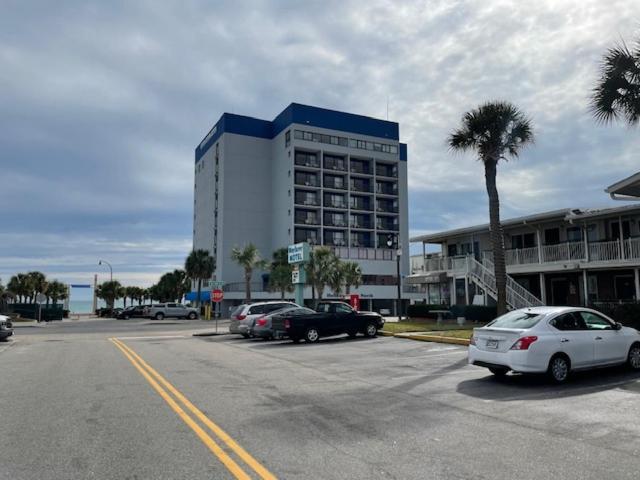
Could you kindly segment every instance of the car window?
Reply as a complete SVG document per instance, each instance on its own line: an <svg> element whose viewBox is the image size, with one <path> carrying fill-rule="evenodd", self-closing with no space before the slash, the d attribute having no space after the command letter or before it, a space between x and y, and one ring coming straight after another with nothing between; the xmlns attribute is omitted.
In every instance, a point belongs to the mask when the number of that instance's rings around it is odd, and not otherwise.
<svg viewBox="0 0 640 480"><path fill-rule="evenodd" d="M311 314L316 313L315 311L307 308L296 307L290 311L290 315L294 315L294 316Z"/></svg>
<svg viewBox="0 0 640 480"><path fill-rule="evenodd" d="M231 316L234 317L240 314L245 307L247 305L242 304L238 306L232 311Z"/></svg>
<svg viewBox="0 0 640 480"><path fill-rule="evenodd" d="M579 312L579 314L585 322L587 329L592 330L609 330L613 329L611 322L597 314L590 312Z"/></svg>
<svg viewBox="0 0 640 480"><path fill-rule="evenodd" d="M286 307L288 305L284 304L269 304L264 306L264 312L267 313L276 312L274 311L280 310Z"/></svg>
<svg viewBox="0 0 640 480"><path fill-rule="evenodd" d="M550 321L550 325L551 325L558 330L563 331L569 331L584 330L587 328L581 316L573 312L560 315Z"/></svg>
<svg viewBox="0 0 640 480"><path fill-rule="evenodd" d="M320 313L328 313L330 309L330 304L326 303L322 304L319 304L317 308L317 312Z"/></svg>
<svg viewBox="0 0 640 480"><path fill-rule="evenodd" d="M171 303L167 304L167 307L173 308L177 306L175 303Z"/></svg>
<svg viewBox="0 0 640 480"><path fill-rule="evenodd" d="M341 303L336 305L336 312L339 313L352 313L353 311L353 309L347 305L345 304L341 304Z"/></svg>
<svg viewBox="0 0 640 480"><path fill-rule="evenodd" d="M250 308L248 312L249 315L260 314L264 313L265 311L265 305L258 305L250 307Z"/></svg>
<svg viewBox="0 0 640 480"><path fill-rule="evenodd" d="M487 327L522 329L527 329L532 327L538 323L542 317L542 315L524 311L511 311L497 318L488 324Z"/></svg>

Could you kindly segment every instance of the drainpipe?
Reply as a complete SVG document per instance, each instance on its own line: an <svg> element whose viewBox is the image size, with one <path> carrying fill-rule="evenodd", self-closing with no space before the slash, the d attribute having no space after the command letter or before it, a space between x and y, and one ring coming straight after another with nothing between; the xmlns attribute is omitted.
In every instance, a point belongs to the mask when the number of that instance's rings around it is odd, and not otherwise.
<svg viewBox="0 0 640 480"><path fill-rule="evenodd" d="M625 259L623 234L622 221L621 216L618 217L619 231L619 235L620 253L620 257L623 261Z"/></svg>

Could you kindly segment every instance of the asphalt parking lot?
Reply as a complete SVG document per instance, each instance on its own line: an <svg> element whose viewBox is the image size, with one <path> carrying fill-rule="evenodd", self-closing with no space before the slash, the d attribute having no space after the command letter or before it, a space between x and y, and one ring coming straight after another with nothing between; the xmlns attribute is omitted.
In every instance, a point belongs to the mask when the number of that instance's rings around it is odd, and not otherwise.
<svg viewBox="0 0 640 480"><path fill-rule="evenodd" d="M640 376L619 368L579 374L563 387L549 384L544 378L513 375L498 380L483 369L466 365L466 348L383 337L372 339L330 338L313 345L247 340L235 336L193 337L188 329L129 330L124 326L100 335L84 332L59 339L50 328L45 335L18 337L19 343L0 353L0 361L13 372L11 378L0 377L0 386L20 420L0 423L0 437L14 439L7 448L13 461L0 478L89 478L86 468L91 469L93 478L235 478L231 473L158 394L117 345L108 340L113 337L151 367L276 478L299 479L549 478L578 479L635 478L640 464L640 402ZM37 439L37 423L49 421L52 412L33 410L27 393L39 382L52 383L43 389L56 403L66 431L58 453L60 464L71 454L79 468L64 468L65 475L56 475L56 459L47 452L48 468L39 468L38 462L25 464L23 445L35 453L48 447ZM88 414L96 428L107 423L108 437L93 439L97 444L83 457L82 429L75 439L76 423L86 424ZM64 362L65 370L30 366L27 353L41 361ZM114 438L126 439L126 456L113 446ZM113 421L119 411L137 421ZM250 478L264 478L240 463ZM86 403L99 402L100 408L81 408ZM74 401L56 402L57 394ZM100 461L95 461L95 447L99 450ZM20 384L21 375L30 383Z"/></svg>

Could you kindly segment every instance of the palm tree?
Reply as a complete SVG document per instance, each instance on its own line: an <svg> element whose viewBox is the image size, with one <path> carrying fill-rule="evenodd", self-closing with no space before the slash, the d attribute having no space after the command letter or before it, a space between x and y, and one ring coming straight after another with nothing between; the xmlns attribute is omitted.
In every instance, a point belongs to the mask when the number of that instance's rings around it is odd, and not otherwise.
<svg viewBox="0 0 640 480"><path fill-rule="evenodd" d="M33 271L26 274L29 277L30 281L31 290L29 294L30 303L35 302L36 296L40 293L44 294L46 292L48 284L47 285L46 276L41 272L37 271Z"/></svg>
<svg viewBox="0 0 640 480"><path fill-rule="evenodd" d="M97 297L103 299L106 303L108 309L113 309L115 301L120 298L124 295L124 289L121 284L117 280L103 282L97 288L96 293Z"/></svg>
<svg viewBox="0 0 640 480"><path fill-rule="evenodd" d="M47 294L48 298L50 298L52 303L54 307L57 306L58 300L63 300L67 298L67 289L66 285L56 280L50 282L47 289Z"/></svg>
<svg viewBox="0 0 640 480"><path fill-rule="evenodd" d="M342 292L342 287L344 283L344 277L345 273L343 269L342 265L339 261L334 264L332 269L329 271L327 276L328 278L327 284L334 294L339 297Z"/></svg>
<svg viewBox="0 0 640 480"><path fill-rule="evenodd" d="M176 301L181 302L187 293L189 293L191 289L191 283L188 275L185 270L177 269L172 272L172 274L175 286L175 297Z"/></svg>
<svg viewBox="0 0 640 480"><path fill-rule="evenodd" d="M262 269L266 268L266 263L261 259L260 254L256 246L250 243L243 248L233 247L231 254L231 259L244 269L245 285L245 302L248 303L251 301L251 280L254 269Z"/></svg>
<svg viewBox="0 0 640 480"><path fill-rule="evenodd" d="M18 303L26 303L29 292L32 291L31 284L31 280L26 274L22 273L18 273L10 278L10 280L7 285L7 289L13 293L18 299Z"/></svg>
<svg viewBox="0 0 640 480"><path fill-rule="evenodd" d="M485 182L489 200L490 236L494 258L494 270L497 294L497 312L499 316L506 312L506 273L503 232L500 220L499 196L496 184L497 167L499 160L507 160L507 157L517 158L522 147L533 142L533 134L530 120L515 106L507 102L497 101L486 103L464 115L461 127L449 135L448 142L451 149L460 151L473 150L477 153L479 160L484 164L485 174Z"/></svg>
<svg viewBox="0 0 640 480"><path fill-rule="evenodd" d="M322 297L325 286L331 283L332 278L332 274L339 262L339 260L331 248L324 247L314 248L310 255L310 259L306 267L307 275L307 281L312 285L314 292L314 302L316 293L319 301Z"/></svg>
<svg viewBox="0 0 640 480"><path fill-rule="evenodd" d="M185 262L185 269L187 276L197 283L197 305L201 306L201 298L202 280L206 280L211 278L215 269L215 259L211 256L207 250L201 249L197 250L194 250L190 253Z"/></svg>
<svg viewBox="0 0 640 480"><path fill-rule="evenodd" d="M269 291L278 291L282 294L280 298L284 300L286 293L290 293L293 292L292 276L293 267L288 262L288 253L287 248L281 248L273 252L273 259L270 266L269 283Z"/></svg>
<svg viewBox="0 0 640 480"><path fill-rule="evenodd" d="M353 286L357 289L362 283L362 274L360 266L357 262L345 261L347 262L341 262L341 266L343 270L344 279L346 294L349 294L351 286Z"/></svg>
<svg viewBox="0 0 640 480"><path fill-rule="evenodd" d="M638 124L640 120L640 37L635 49L631 51L624 42L608 49L603 58L600 70L600 78L592 93L590 108L595 118L602 123L607 123L622 118L630 125Z"/></svg>

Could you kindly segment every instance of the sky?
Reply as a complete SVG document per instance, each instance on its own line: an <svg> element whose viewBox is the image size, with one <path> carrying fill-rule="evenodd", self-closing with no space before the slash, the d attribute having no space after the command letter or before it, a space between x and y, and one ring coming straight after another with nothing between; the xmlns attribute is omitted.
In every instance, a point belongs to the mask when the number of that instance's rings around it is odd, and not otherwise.
<svg viewBox="0 0 640 480"><path fill-rule="evenodd" d="M95 272L105 281L109 270L97 262L103 258L112 264L115 278L127 285L149 286L165 271L181 267L192 245L194 149L224 111L271 120L292 101L382 118L388 118L400 124L401 141L408 143L410 235L487 222L488 210L482 167L472 154L452 154L446 146L447 134L458 126L465 112L489 100L510 100L523 110L533 123L536 140L517 160L499 165L498 180L503 218L559 208L607 206L613 203L602 190L616 181L639 170L640 131L620 124L598 126L588 111L589 92L598 78L598 65L607 47L640 37L640 2L621 0L453 1L330 0L316 1L75 1L1 0L0 11L0 278L5 282L17 271L39 270L64 282L90 283Z"/></svg>

